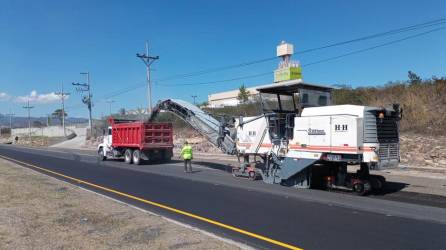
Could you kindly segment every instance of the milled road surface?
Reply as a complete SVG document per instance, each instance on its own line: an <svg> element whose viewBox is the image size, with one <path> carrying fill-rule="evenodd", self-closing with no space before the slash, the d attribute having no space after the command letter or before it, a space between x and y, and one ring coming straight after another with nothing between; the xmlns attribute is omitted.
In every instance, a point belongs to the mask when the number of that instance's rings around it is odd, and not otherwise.
<svg viewBox="0 0 446 250"><path fill-rule="evenodd" d="M443 249L446 244L446 210L440 206L433 207L407 203L312 190L297 190L290 188L233 178L226 172L204 166L196 166L194 174L184 174L182 163L157 164L130 166L118 161L99 162L96 157L83 154L58 152L23 148L10 145L0 145L0 156L6 157L42 168L39 171L101 193L162 215L255 247L269 249L284 246L309 249ZM47 170L121 192L112 192L54 174L48 174ZM134 199L133 196L179 209L172 211ZM177 210L185 211L209 220L200 220ZM224 223L226 227L210 223L210 221ZM29 165L22 164L30 168L37 169ZM239 232L244 229L245 234Z"/></svg>

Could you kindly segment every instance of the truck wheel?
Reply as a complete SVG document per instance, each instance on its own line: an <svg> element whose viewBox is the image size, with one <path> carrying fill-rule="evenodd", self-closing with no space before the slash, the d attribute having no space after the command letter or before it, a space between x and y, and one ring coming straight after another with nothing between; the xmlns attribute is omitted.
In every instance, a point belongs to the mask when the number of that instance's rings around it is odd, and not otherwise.
<svg viewBox="0 0 446 250"><path fill-rule="evenodd" d="M132 164L132 157L133 159L132 155L133 153L131 149L127 149L124 154L124 157L125 163L130 164Z"/></svg>
<svg viewBox="0 0 446 250"><path fill-rule="evenodd" d="M103 148L101 148L98 150L98 154L99 160L104 161L108 158L105 156Z"/></svg>
<svg viewBox="0 0 446 250"><path fill-rule="evenodd" d="M361 196L364 196L366 193L366 191L363 183L357 183L353 186L353 190L357 195Z"/></svg>
<svg viewBox="0 0 446 250"><path fill-rule="evenodd" d="M256 173L254 171L250 171L248 174L248 176L249 180L254 181L256 180Z"/></svg>
<svg viewBox="0 0 446 250"><path fill-rule="evenodd" d="M135 165L139 165L141 162L141 154L140 150L134 150L133 153L133 162Z"/></svg>
<svg viewBox="0 0 446 250"><path fill-rule="evenodd" d="M232 176L236 178L239 176L238 173L239 169L237 168L232 168Z"/></svg>
<svg viewBox="0 0 446 250"><path fill-rule="evenodd" d="M163 150L161 154L162 162L167 162L171 161L171 153L166 150Z"/></svg>

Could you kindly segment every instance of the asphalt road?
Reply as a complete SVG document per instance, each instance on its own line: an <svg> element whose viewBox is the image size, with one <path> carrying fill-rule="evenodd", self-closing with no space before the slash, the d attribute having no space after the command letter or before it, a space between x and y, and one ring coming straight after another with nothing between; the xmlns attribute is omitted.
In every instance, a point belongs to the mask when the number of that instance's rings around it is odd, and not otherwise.
<svg viewBox="0 0 446 250"><path fill-rule="evenodd" d="M256 182L234 179L222 171L197 165L193 174L184 174L181 163L129 166L117 161L100 162L94 157L82 154L56 152L23 148L10 145L0 145L0 155L41 168L36 170L165 216L257 248L270 249L281 249L280 243L307 249L446 249L446 209L399 202L311 190L299 190ZM174 211L141 201L143 199L178 209ZM177 211L190 213L210 221L201 220ZM74 178L97 185L95 187L66 177ZM264 236L277 242L268 241L254 236ZM233 228L253 233L249 235L241 233ZM122 192L111 192L98 186ZM232 229L209 221L223 223ZM66 176L46 172L46 169ZM30 165L22 164L23 166L36 169Z"/></svg>

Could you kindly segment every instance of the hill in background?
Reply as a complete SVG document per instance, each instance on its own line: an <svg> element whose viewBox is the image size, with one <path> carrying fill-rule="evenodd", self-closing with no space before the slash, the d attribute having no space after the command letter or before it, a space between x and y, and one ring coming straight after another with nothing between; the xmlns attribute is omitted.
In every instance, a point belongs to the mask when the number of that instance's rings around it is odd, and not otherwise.
<svg viewBox="0 0 446 250"><path fill-rule="evenodd" d="M347 86L343 86L333 91L333 100L334 104L352 104L372 106L384 106L394 103L399 103L403 109L403 118L400 123L400 128L402 132L411 132L419 134L442 135L446 135L446 77L441 78L433 77L429 79L422 79L414 73L409 71L409 81L404 81L390 82L381 87L364 87L352 88Z"/></svg>
<svg viewBox="0 0 446 250"><path fill-rule="evenodd" d="M12 119L12 124L13 128L21 128L28 127L28 117L14 116ZM66 123L67 125L76 124L88 123L88 119L83 118L67 117L66 118ZM36 121L40 123L38 124L46 125L47 123L47 117L31 117L31 124L34 125ZM9 129L9 116L3 115L0 114L0 127L8 127ZM60 121L59 120L55 118L51 118L50 121L50 125L60 125Z"/></svg>
<svg viewBox="0 0 446 250"><path fill-rule="evenodd" d="M446 77L441 78L433 77L429 79L422 79L414 73L409 71L409 80L391 82L379 87L363 87L353 88L349 86L338 86L333 92L333 105L350 104L383 107L389 106L394 103L399 103L403 109L403 117L400 123L400 128L402 132L429 135L446 135ZM247 103L234 107L212 108L203 108L208 112L216 116L222 115L235 116L253 116L261 114L260 103Z"/></svg>

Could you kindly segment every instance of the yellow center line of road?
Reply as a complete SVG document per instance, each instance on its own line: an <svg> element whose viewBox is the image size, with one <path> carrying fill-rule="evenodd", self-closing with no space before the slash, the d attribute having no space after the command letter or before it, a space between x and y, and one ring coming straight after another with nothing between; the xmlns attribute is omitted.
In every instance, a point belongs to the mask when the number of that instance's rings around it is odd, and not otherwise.
<svg viewBox="0 0 446 250"><path fill-rule="evenodd" d="M48 173L68 179L76 182L82 184L112 193L135 200L160 208L179 214L189 217L223 228L257 239L285 248L289 249L298 250L302 250L304 249L282 242L260 235L229 225L210 219L191 213L184 211L165 205L138 197L128 194L109 188L105 187L79 179L72 177L50 170L41 167L17 160L1 155L0 156L1 158L37 169L42 171Z"/></svg>

